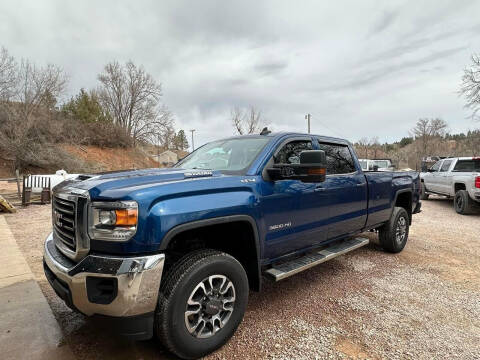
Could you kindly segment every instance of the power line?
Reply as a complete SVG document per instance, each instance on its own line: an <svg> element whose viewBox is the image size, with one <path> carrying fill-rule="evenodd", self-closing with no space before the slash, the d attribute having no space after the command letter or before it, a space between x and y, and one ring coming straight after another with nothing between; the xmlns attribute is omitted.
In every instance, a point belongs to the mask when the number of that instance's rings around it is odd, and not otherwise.
<svg viewBox="0 0 480 360"><path fill-rule="evenodd" d="M338 131L334 130L331 128L327 126L318 120L318 117L315 117L315 121L322 126L336 135L343 138L344 136L344 134L342 134ZM311 117L311 114L307 114L310 115ZM314 114L313 116L315 116ZM309 127L310 129L310 126ZM309 132L310 134L310 131Z"/></svg>

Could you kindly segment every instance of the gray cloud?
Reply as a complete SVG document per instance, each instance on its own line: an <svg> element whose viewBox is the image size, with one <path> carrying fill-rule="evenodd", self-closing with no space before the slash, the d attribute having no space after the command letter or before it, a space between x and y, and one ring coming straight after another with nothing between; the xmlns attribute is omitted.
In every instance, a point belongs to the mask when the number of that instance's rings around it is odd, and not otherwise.
<svg viewBox="0 0 480 360"><path fill-rule="evenodd" d="M423 71L422 67L429 64L439 62L460 52L468 48L466 45L433 52L425 56L401 61L394 63L389 62L379 66L367 68L365 70L356 72L347 78L335 79L335 83L329 84L323 84L320 86L310 88L314 92L332 92L363 89L368 90L368 87L378 82L388 83L389 79L398 75L398 73L414 68L421 72L430 72L428 71ZM441 66L436 66L432 69L437 70L444 69Z"/></svg>
<svg viewBox="0 0 480 360"><path fill-rule="evenodd" d="M287 63L283 62L267 62L259 64L258 64L254 66L254 70L260 75L267 76L271 76L277 74L285 69L288 65Z"/></svg>
<svg viewBox="0 0 480 360"><path fill-rule="evenodd" d="M177 128L196 129L197 144L234 133L229 120L230 107L254 105L262 110L271 127L277 130L305 131L304 113L312 113L312 128L314 132L335 135L339 133L352 140L375 134L383 140L394 140L407 135L409 129L419 117L439 116L450 122L451 131L463 131L476 125L467 120L462 98L456 95L462 70L469 62L470 53L480 52L480 3L476 1L408 1L397 7L373 0L340 3L308 1L300 4L278 0L229 2L209 0L190 2L174 0L157 1L151 0L121 3L112 0L75 2L53 1L34 2L6 0L0 3L0 43L18 58L26 57L40 64L51 62L62 65L70 75L69 97L83 87L88 88L97 86L96 77L106 63L114 59L141 64L163 84L165 102L175 115Z"/></svg>
<svg viewBox="0 0 480 360"><path fill-rule="evenodd" d="M371 35L373 35L379 33L383 31L393 24L395 20L399 14L397 11L387 10L388 11L384 11L379 19L374 25L371 31Z"/></svg>

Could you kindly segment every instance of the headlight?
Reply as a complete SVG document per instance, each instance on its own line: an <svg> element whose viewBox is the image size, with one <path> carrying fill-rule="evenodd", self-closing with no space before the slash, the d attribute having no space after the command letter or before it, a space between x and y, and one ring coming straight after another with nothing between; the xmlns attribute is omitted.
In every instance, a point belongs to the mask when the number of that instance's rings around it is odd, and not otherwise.
<svg viewBox="0 0 480 360"><path fill-rule="evenodd" d="M90 207L89 216L89 237L95 240L118 241L127 241L136 233L138 218L138 204L134 201L120 201L116 202L93 202Z"/></svg>

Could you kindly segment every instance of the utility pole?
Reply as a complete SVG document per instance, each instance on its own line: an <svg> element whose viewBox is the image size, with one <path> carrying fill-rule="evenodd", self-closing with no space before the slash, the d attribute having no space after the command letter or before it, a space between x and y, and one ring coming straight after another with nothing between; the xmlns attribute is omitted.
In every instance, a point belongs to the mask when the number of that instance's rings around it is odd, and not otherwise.
<svg viewBox="0 0 480 360"><path fill-rule="evenodd" d="M193 151L195 150L194 143L194 131L197 131L194 129L189 130L191 133L192 150Z"/></svg>
<svg viewBox="0 0 480 360"><path fill-rule="evenodd" d="M311 113L310 115L309 113L305 115L305 119L307 120L308 124L308 132L310 135L310 123Z"/></svg>

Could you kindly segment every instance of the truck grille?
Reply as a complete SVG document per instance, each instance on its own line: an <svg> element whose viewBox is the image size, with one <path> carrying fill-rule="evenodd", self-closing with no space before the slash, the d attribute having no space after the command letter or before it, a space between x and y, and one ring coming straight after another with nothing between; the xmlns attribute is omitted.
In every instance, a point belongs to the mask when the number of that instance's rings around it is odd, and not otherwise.
<svg viewBox="0 0 480 360"><path fill-rule="evenodd" d="M76 211L76 206L75 202L67 200L54 197L52 207L52 219L54 232L57 238L63 242L67 247L73 251L77 250L76 249L76 223L75 219Z"/></svg>

